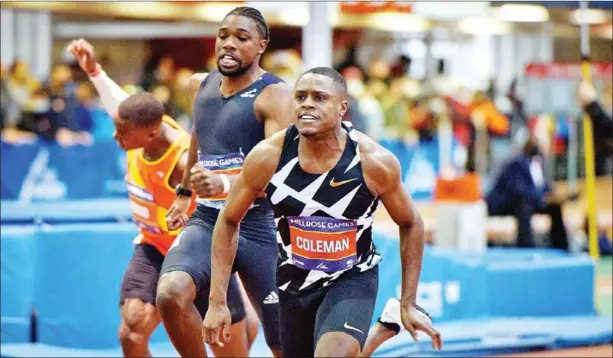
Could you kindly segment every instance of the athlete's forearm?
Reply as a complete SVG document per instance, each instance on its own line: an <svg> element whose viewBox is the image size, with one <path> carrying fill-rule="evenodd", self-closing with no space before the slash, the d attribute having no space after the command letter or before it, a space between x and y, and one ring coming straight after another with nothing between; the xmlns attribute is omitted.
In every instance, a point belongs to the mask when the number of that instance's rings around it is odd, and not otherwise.
<svg viewBox="0 0 613 358"><path fill-rule="evenodd" d="M400 250L402 270L401 304L409 306L415 304L417 292L417 288L422 264L423 252L425 241L424 226L423 221L418 214L411 226L403 227L400 228Z"/></svg>
<svg viewBox="0 0 613 358"><path fill-rule="evenodd" d="M231 275L232 266L235 258L238 244L238 232L239 224L231 222L221 212L214 229L212 242L211 263L211 284L209 300L211 304L220 305L226 304L228 286Z"/></svg>
<svg viewBox="0 0 613 358"><path fill-rule="evenodd" d="M195 165L198 159L198 141L196 133L194 128L192 131L189 150L188 151L188 155L186 167L184 171L183 176L181 183L181 186L186 189L191 188L191 184L190 180L191 172L192 167Z"/></svg>
<svg viewBox="0 0 613 358"><path fill-rule="evenodd" d="M100 96L101 103L107 113L114 117L117 115L118 108L121 102L129 96L122 88L109 77L107 75L104 71L100 71L96 76L89 77Z"/></svg>

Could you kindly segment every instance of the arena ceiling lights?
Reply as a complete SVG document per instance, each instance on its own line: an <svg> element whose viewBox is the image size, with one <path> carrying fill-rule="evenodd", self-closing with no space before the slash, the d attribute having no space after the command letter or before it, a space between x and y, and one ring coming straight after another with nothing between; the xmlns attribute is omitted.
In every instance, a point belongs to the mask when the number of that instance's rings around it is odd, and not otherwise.
<svg viewBox="0 0 613 358"><path fill-rule="evenodd" d="M459 21L457 25L458 30L466 34L475 35L498 35L510 33L512 31L512 27L509 23L490 17L475 17L473 18L466 18Z"/></svg>
<svg viewBox="0 0 613 358"><path fill-rule="evenodd" d="M519 4L505 4L494 10L496 16L500 21L511 22L545 22L549 20L549 11L544 7L539 5Z"/></svg>
<svg viewBox="0 0 613 358"><path fill-rule="evenodd" d="M598 9L591 9L589 8L584 10L576 9L571 12L569 16L571 22L576 25L579 25L583 23L591 25L606 23L609 19L605 11Z"/></svg>

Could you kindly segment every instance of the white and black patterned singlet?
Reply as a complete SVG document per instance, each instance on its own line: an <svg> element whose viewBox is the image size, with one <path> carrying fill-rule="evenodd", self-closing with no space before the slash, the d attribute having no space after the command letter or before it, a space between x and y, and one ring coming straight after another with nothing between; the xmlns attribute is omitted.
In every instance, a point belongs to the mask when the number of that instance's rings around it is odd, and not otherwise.
<svg viewBox="0 0 613 358"><path fill-rule="evenodd" d="M268 198L272 205L278 230L277 240L279 247L279 258L277 276L277 284L280 290L296 294L325 287L344 273L369 270L377 265L381 259L372 240L372 228L375 212L379 201L368 189L364 180L356 134L349 123L343 122L342 126L348 134L345 148L336 166L329 171L322 174L311 174L302 170L298 160L299 132L293 124L287 129L279 165L266 190Z"/></svg>

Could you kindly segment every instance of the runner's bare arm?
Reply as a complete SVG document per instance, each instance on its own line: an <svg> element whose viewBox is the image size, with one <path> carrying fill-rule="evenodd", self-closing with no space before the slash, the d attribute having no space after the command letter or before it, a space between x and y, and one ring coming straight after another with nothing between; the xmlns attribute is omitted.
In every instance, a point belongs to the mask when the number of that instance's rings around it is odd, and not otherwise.
<svg viewBox="0 0 613 358"><path fill-rule="evenodd" d="M236 253L238 242L238 232L239 224L258 195L266 188L276 169L279 162L285 131L283 131L257 144L245 159L243 169L231 189L229 193L224 206L219 215L214 229L212 243L212 267L210 297L209 298L211 305L226 305L226 294L231 273L232 266Z"/></svg>
<svg viewBox="0 0 613 358"><path fill-rule="evenodd" d="M280 131L286 129L289 125L293 117L292 112L292 107L293 103L291 90L287 84L282 82L266 87L262 93L257 98L254 104L256 116L264 122L265 137L268 138Z"/></svg>
<svg viewBox="0 0 613 358"><path fill-rule="evenodd" d="M116 115L119 105L124 99L128 97L127 93L104 72L101 66L97 61L94 48L89 42L82 38L73 41L68 45L66 50L74 56L82 70L87 73L90 80L99 94L103 108L113 117Z"/></svg>
<svg viewBox="0 0 613 358"><path fill-rule="evenodd" d="M398 159L390 152L363 134L359 134L360 153L366 184L373 193L378 196L394 222L399 226L400 248L402 271L401 304L410 308L415 303L418 283L420 274L425 240L423 221L410 196L405 189L402 182L400 165Z"/></svg>

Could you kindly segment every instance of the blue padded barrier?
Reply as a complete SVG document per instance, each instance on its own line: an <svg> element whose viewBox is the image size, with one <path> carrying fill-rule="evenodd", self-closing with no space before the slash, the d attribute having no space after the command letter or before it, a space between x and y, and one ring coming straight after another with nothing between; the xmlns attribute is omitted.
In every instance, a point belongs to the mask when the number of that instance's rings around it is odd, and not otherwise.
<svg viewBox="0 0 613 358"><path fill-rule="evenodd" d="M430 338L420 332L420 343L415 343L409 334L405 331L385 343L375 352L374 356L393 356L397 357L424 356L434 357L455 356L488 356L515 353L528 350L547 349L557 349L610 343L613 337L613 318L592 316L566 316L551 318L541 318L533 317L468 320L438 324L437 328L444 340L444 351L434 351L431 347Z"/></svg>
<svg viewBox="0 0 613 358"><path fill-rule="evenodd" d="M594 303L594 292L595 282L594 265L592 259L586 256L571 257L565 257L537 260L530 262L520 262L514 261L487 264L488 312L491 316L519 317L524 316L555 316L596 314Z"/></svg>
<svg viewBox="0 0 613 358"><path fill-rule="evenodd" d="M10 343L29 342L31 328L30 324L34 298L35 248L35 242L37 231L35 226L0 226L0 251L2 255L1 261L1 315L0 319L1 333L0 341Z"/></svg>
<svg viewBox="0 0 613 358"><path fill-rule="evenodd" d="M119 306L119 291L122 278L133 251L132 241L137 233L136 226L130 223L116 224L80 224L45 226L41 229L37 253L38 268L37 272L35 303L39 316L39 341L46 344L74 348L104 348L116 346L118 340L117 334L120 321ZM161 327L152 337L152 342L167 339Z"/></svg>
<svg viewBox="0 0 613 358"><path fill-rule="evenodd" d="M437 248L427 247L424 252L424 256L417 300L438 322L475 318L505 316L509 317L530 315L541 316L588 315L595 314L594 301L594 262L588 255L572 256L558 250L530 249L491 249L483 254L468 253ZM399 240L387 236L375 234L375 244L384 257L380 267L380 280L375 312L381 312L387 300L391 297L400 297L400 274Z"/></svg>
<svg viewBox="0 0 613 358"><path fill-rule="evenodd" d="M131 214L129 200L126 198L117 198L115 199L96 199L77 201L44 202L29 204L25 204L15 201L2 201L2 207L1 220L2 224L10 224L39 223L43 222L52 224L56 223L97 222L107 222L126 221L131 219Z"/></svg>

